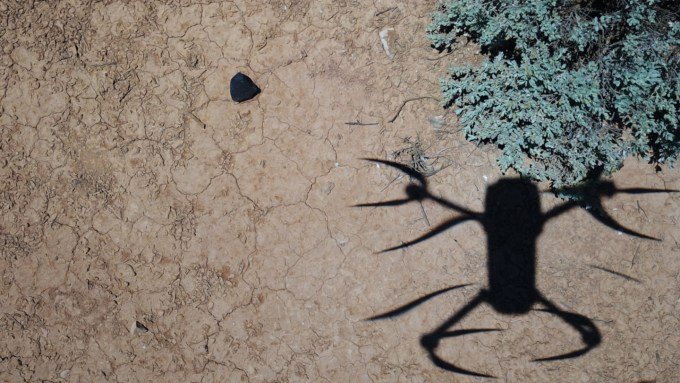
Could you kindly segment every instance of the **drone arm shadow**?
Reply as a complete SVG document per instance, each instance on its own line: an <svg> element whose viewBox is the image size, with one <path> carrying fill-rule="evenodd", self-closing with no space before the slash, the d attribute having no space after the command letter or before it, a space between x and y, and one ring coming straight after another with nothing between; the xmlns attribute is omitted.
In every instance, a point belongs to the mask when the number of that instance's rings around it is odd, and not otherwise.
<svg viewBox="0 0 680 383"><path fill-rule="evenodd" d="M426 177L414 169L406 165L391 161L372 158L363 158L363 160L369 161L374 163L381 164L394 168L408 175L415 182L407 187L408 198L383 202L354 205L357 207L370 207L393 206L401 205L411 201L429 199L445 207L463 214L473 216L480 218L481 214L468 209L443 198L432 195L428 190Z"/></svg>
<svg viewBox="0 0 680 383"><path fill-rule="evenodd" d="M387 201L370 203L366 203L353 205L353 207L386 207L403 205L413 201L417 201L427 199L429 199L447 208L472 217L476 219L481 219L482 214L465 208L443 198L433 196L426 191L418 190L417 195L421 197L419 198L412 196L407 198L391 200ZM420 188L420 186L414 186L414 187Z"/></svg>
<svg viewBox="0 0 680 383"><path fill-rule="evenodd" d="M553 302L542 296L537 300L547 308L537 310L547 312L557 316L580 333L585 346L580 349L562 354L542 358L534 359L535 362L563 360L578 357L587 353L599 345L601 341L601 334L593 322L585 316L580 314L564 311L557 307Z"/></svg>
<svg viewBox="0 0 680 383"><path fill-rule="evenodd" d="M472 211L446 199L440 197L434 196L428 193L428 197L435 202L447 208L458 212L475 218L476 219L481 219L482 215L478 212Z"/></svg>

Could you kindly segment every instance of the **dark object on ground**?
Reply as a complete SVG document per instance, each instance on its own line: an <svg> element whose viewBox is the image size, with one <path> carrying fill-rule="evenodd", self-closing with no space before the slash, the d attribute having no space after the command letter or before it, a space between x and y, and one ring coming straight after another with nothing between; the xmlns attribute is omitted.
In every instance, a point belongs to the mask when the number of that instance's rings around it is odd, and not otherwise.
<svg viewBox="0 0 680 383"><path fill-rule="evenodd" d="M149 331L149 330L145 325L138 321L136 321L135 326L140 331L145 333Z"/></svg>
<svg viewBox="0 0 680 383"><path fill-rule="evenodd" d="M230 93L233 100L237 102L241 102L249 100L253 98L262 91L253 81L245 74L239 72L231 79L230 86Z"/></svg>

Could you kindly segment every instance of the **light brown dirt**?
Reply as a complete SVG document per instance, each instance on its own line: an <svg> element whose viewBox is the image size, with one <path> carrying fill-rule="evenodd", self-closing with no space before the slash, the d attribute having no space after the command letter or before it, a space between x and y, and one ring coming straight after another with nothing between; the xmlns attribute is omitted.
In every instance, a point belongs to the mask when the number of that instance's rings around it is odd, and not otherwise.
<svg viewBox="0 0 680 383"><path fill-rule="evenodd" d="M486 281L484 232L473 224L462 226L407 250L380 255L376 252L429 230L418 203L395 208L359 209L352 204L401 197L407 181L392 170L362 161L362 157L389 158L409 135L448 150L453 165L429 179L437 193L480 211L486 185L501 177L494 163L495 151L467 144L456 130L454 118L446 113L448 134L436 136L429 119L445 113L433 98L408 102L393 123L388 123L405 99L439 95L437 80L453 62L478 62L474 46L463 46L444 58L429 48L423 32L434 1L349 0L195 1L1 1L0 7L0 381L325 382L463 382L475 380L437 369L420 347L419 338L465 304ZM538 287L558 305L593 318L603 335L602 345L582 358L552 363L531 363L531 359L579 347L578 334L559 320L539 311L516 317L501 316L485 305L465 319L463 326L488 326L506 330L443 342L441 354L465 367L491 373L508 382L674 382L680 376L679 195L617 195L604 204L612 215L627 226L664 239L659 243L617 234L579 210L552 220L538 242ZM620 186L680 188L680 174L676 169L657 173L649 166L631 160L613 180ZM362 320L438 289L461 283L477 284L437 298L394 320L374 322ZM228 80L239 70L251 76L264 91L254 100L239 105L229 100ZM378 32L392 26L399 37L393 61L382 50ZM426 216L433 226L453 214L426 202ZM602 266L640 279L637 284L588 265ZM559 202L546 193L544 209ZM354 120L378 125L346 125Z"/></svg>

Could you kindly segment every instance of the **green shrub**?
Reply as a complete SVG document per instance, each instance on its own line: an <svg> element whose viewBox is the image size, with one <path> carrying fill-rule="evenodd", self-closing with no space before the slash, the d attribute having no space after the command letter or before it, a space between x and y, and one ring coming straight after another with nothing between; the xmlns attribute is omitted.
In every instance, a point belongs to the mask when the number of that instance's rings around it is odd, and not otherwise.
<svg viewBox="0 0 680 383"><path fill-rule="evenodd" d="M488 59L479 67L453 67L449 77L441 80L445 106L455 106L467 139L478 144L493 144L502 150L498 161L503 172L511 167L524 176L540 181L548 180L556 187L578 183L597 171L609 173L620 168L628 155L641 156L652 163L673 165L680 151L680 132L678 120L680 105L680 79L677 74L680 54L680 30L675 1L643 0L522 0L510 1L488 0L445 0L428 28L428 35L436 49L450 49L463 33L479 44Z"/></svg>

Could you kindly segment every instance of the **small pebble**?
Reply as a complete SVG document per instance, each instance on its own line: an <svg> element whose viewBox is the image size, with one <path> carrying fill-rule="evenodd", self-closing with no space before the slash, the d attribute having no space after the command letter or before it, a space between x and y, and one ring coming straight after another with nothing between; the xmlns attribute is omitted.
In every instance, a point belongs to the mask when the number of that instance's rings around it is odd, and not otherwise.
<svg viewBox="0 0 680 383"><path fill-rule="evenodd" d="M239 72L231 79L230 86L230 92L232 100L236 102L241 102L249 100L253 98L261 92L260 88L255 84L251 78L244 74Z"/></svg>
<svg viewBox="0 0 680 383"><path fill-rule="evenodd" d="M149 331L149 330L145 325L138 321L135 322L135 327L136 331L138 331L144 333Z"/></svg>
<svg viewBox="0 0 680 383"><path fill-rule="evenodd" d="M394 28L386 28L379 32L379 36L384 50L388 57L392 60L395 56L395 48L396 44L397 36L396 32Z"/></svg>

